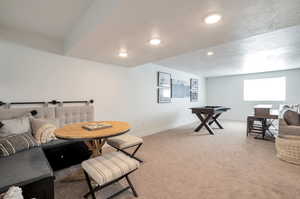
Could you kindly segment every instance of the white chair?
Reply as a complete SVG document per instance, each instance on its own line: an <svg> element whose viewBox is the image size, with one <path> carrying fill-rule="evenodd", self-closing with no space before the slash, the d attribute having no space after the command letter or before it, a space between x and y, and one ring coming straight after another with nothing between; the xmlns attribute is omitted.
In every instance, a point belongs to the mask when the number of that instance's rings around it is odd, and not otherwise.
<svg viewBox="0 0 300 199"><path fill-rule="evenodd" d="M110 138L107 140L107 144L108 144L119 151L120 151L133 158L139 161L139 162L143 162L144 161L137 157L135 157L135 155L142 145L143 143L143 139L139 137L126 134L125 134L123 135L122 135ZM131 154L124 150L132 147L136 147L134 151Z"/></svg>
<svg viewBox="0 0 300 199"><path fill-rule="evenodd" d="M96 199L95 192L100 190L107 186L108 186L124 178L126 178L129 185L123 189L109 197L112 198L116 196L129 189L131 189L135 197L139 197L138 196L130 180L129 179L128 175L137 170L140 164L138 161L120 152L111 152L113 153L108 153L98 157L91 159L82 162L82 166L90 191L83 196L86 198L91 195L93 199ZM92 187L90 177L99 185L94 188Z"/></svg>

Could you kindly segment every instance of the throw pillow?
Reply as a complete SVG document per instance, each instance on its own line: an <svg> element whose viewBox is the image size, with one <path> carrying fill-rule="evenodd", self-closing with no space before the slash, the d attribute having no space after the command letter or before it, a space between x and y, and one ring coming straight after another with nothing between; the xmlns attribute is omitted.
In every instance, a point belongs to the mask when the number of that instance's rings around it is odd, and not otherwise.
<svg viewBox="0 0 300 199"><path fill-rule="evenodd" d="M32 132L34 137L39 144L44 144L56 139L54 132L57 128L58 121L56 120L50 120L38 119L30 118L31 122Z"/></svg>
<svg viewBox="0 0 300 199"><path fill-rule="evenodd" d="M23 199L22 190L20 187L19 187L14 186L10 187L8 191L3 195L3 199Z"/></svg>
<svg viewBox="0 0 300 199"><path fill-rule="evenodd" d="M290 111L294 111L294 110L288 107L284 107L281 111L280 113L279 111L279 118L284 119L285 112Z"/></svg>
<svg viewBox="0 0 300 199"><path fill-rule="evenodd" d="M283 105L279 105L279 117L282 118L283 118L283 116L285 112L285 111L290 110L292 110L289 105L285 104L281 104Z"/></svg>
<svg viewBox="0 0 300 199"><path fill-rule="evenodd" d="M9 156L21 151L30 149L31 148L39 146L34 139L29 133L24 133L22 134L16 134L5 137L0 139L0 157L4 157Z"/></svg>
<svg viewBox="0 0 300 199"><path fill-rule="evenodd" d="M29 114L24 115L24 116L7 120L2 120L1 123L2 123L2 127L0 129L0 137L4 137L7 136L14 134L21 134L31 132L30 120L28 119L32 116Z"/></svg>
<svg viewBox="0 0 300 199"><path fill-rule="evenodd" d="M300 126L300 119L299 114L295 111L294 111L289 110L285 111L284 115L284 119L287 123L289 125Z"/></svg>

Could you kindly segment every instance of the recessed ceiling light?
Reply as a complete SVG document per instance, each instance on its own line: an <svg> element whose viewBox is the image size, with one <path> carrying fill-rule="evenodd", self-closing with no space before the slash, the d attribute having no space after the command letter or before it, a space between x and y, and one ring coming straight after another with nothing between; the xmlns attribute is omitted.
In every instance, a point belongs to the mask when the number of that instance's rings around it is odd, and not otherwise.
<svg viewBox="0 0 300 199"><path fill-rule="evenodd" d="M128 57L128 53L125 51L120 51L119 53L119 57L123 58L127 58Z"/></svg>
<svg viewBox="0 0 300 199"><path fill-rule="evenodd" d="M220 14L214 14L207 16L204 20L206 24L214 24L220 21L222 17Z"/></svg>
<svg viewBox="0 0 300 199"><path fill-rule="evenodd" d="M214 52L210 51L206 53L208 54L206 55L210 56L214 55Z"/></svg>
<svg viewBox="0 0 300 199"><path fill-rule="evenodd" d="M157 38L153 38L155 39L151 39L149 42L151 45L156 46L160 45L161 44L161 40Z"/></svg>

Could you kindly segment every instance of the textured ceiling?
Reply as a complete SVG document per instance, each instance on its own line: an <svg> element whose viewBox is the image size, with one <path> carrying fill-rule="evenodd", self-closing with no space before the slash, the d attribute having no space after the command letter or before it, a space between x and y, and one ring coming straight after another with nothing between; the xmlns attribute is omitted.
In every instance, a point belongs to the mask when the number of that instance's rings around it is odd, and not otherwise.
<svg viewBox="0 0 300 199"><path fill-rule="evenodd" d="M270 68L264 70L275 70L286 67L294 67L298 61L298 48L296 35L297 29L289 29L284 33L276 33L278 30L300 24L300 4L299 0L163 0L124 0L120 1L112 0L27 0L23 1L17 0L0 0L0 27L9 27L20 31L40 33L46 36L64 40L65 55L77 57L105 63L127 66L135 66L151 62L186 71L199 73L209 76L263 71L259 67L255 68L244 67L245 60L257 60L259 56ZM203 22L204 17L212 13L219 13L223 15L222 21L214 25L208 25ZM163 40L160 47L153 48L147 43L151 37L157 35ZM126 48L129 54L127 59L118 58L117 54L120 48ZM211 57L202 56L210 48L216 51L216 55ZM275 32L266 43L268 36L260 34ZM257 51L261 51L260 55L253 55ZM261 58L265 55L269 58Z"/></svg>
<svg viewBox="0 0 300 199"><path fill-rule="evenodd" d="M300 68L300 26L295 26L255 36L245 39L227 43L220 45L187 53L177 56L156 62L158 64L176 69L200 74L206 76L217 76L252 73ZM207 52L212 51L216 54L212 56L207 56Z"/></svg>
<svg viewBox="0 0 300 199"><path fill-rule="evenodd" d="M91 31L87 34L78 37L74 45L69 48L67 53L72 56L85 58L106 63L111 63L126 66L135 66L149 62L153 62L158 60L188 52L217 45L228 42L243 39L255 35L276 30L285 27L300 24L300 5L299 0L225 0L190 0L186 1L178 0L124 0L109 4L102 1L97 5L93 5L89 13L95 13L91 16L97 16L97 10L102 9L97 18L98 22L89 26L85 22L85 30L88 26ZM210 26L203 22L203 18L209 14L215 12L221 13L223 16L221 23ZM161 47L157 48L150 47L147 43L152 34L157 34L162 38L162 43ZM128 49L129 57L126 59L122 59L117 56L118 51L120 47L124 47ZM90 15L86 20L91 21Z"/></svg>
<svg viewBox="0 0 300 199"><path fill-rule="evenodd" d="M3 27L7 28L14 29L25 32L40 33L48 37L60 39L64 38L88 7L92 1L90 0L0 0L0 28Z"/></svg>

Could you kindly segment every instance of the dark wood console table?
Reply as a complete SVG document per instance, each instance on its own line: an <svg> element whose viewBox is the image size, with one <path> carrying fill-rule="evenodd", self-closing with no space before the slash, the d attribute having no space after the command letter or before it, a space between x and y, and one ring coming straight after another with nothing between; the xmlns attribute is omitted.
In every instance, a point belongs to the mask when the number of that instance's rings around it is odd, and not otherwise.
<svg viewBox="0 0 300 199"><path fill-rule="evenodd" d="M272 110L272 105L258 105L254 106L254 115L251 115L247 117L247 136L251 133L260 134L263 136L261 137L256 136L255 138L258 139L265 139L267 134L268 136L272 140L274 140L275 136L273 132L271 131L271 127L274 127L275 132L279 130L277 128L274 124L274 121L278 120L279 116L279 110L273 109ZM260 123L260 125L255 124L255 122Z"/></svg>
<svg viewBox="0 0 300 199"><path fill-rule="evenodd" d="M223 129L223 128L218 119L221 114L231 109L231 108L226 107L222 106L205 106L203 107L197 107L191 108L192 112L192 113L196 114L199 119L201 122L201 124L195 129L195 133L196 132L200 131L204 125L211 135L214 135L214 131L213 130L210 126L214 123L221 129Z"/></svg>

